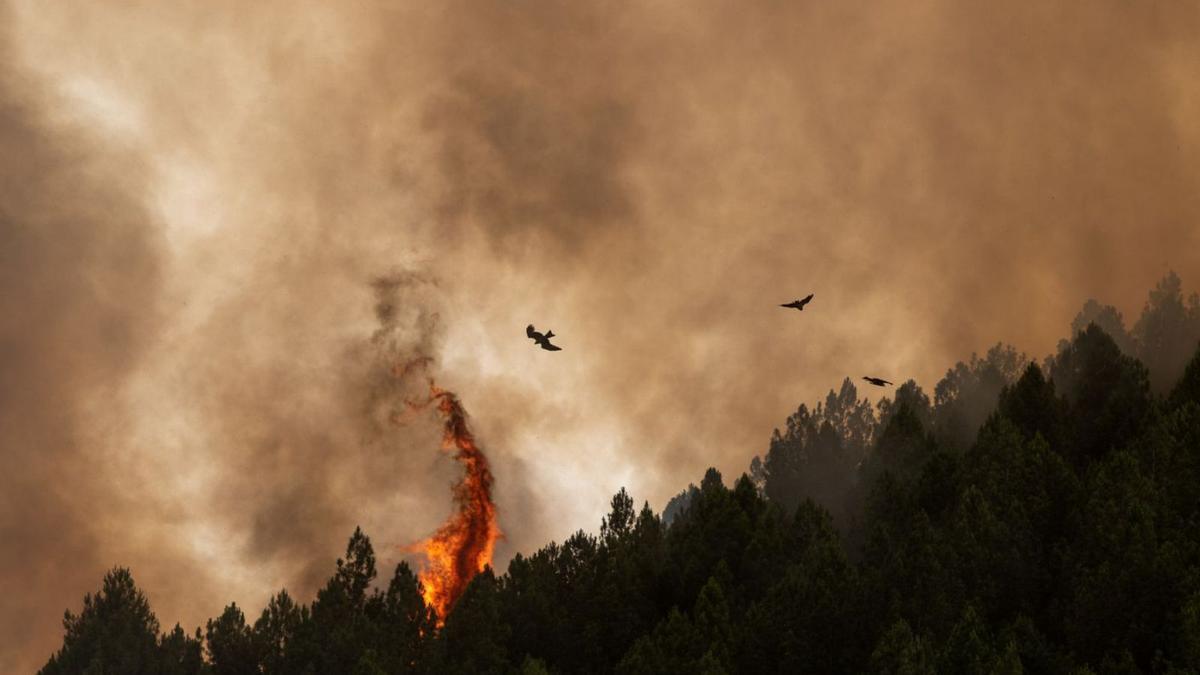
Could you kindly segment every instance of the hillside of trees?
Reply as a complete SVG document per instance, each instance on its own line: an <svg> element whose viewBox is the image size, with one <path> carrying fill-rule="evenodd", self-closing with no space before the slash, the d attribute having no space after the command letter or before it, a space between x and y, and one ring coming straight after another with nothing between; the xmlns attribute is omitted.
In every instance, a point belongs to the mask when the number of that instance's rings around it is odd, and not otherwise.
<svg viewBox="0 0 1200 675"><path fill-rule="evenodd" d="M1155 288L1132 330L1114 308L1088 301L1055 353L1038 363L1004 344L952 367L929 395L911 380L874 406L848 380L814 407L802 406L772 435L768 451L728 485L714 468L669 503L661 516L620 490L596 535L582 531L513 561L502 576L487 570L474 579L440 628L422 601L416 576L406 563L380 578L369 538L356 530L328 582L307 605L281 590L255 618L233 604L192 634L178 627L164 633L128 570L114 568L78 613L66 613L64 643L41 673L707 673L1200 673L1200 303L1172 273Z"/></svg>

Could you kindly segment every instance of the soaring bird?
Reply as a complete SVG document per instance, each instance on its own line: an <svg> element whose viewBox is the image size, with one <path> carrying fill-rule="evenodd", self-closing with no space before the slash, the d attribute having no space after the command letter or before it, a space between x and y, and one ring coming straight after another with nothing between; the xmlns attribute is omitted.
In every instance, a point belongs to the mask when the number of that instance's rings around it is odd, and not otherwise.
<svg viewBox="0 0 1200 675"><path fill-rule="evenodd" d="M882 387L886 385L892 385L893 383L884 379L875 377L868 376L864 376L862 379L868 382L873 385Z"/></svg>
<svg viewBox="0 0 1200 675"><path fill-rule="evenodd" d="M559 351L561 348L550 343L549 339L556 336L552 331L548 331L544 334L537 332L531 323L526 330L527 336L543 349L549 351Z"/></svg>
<svg viewBox="0 0 1200 675"><path fill-rule="evenodd" d="M808 296L802 299L794 301L790 303L780 305L781 307L790 308L794 308L798 310L803 311L805 305L809 303L813 299L813 294L810 293Z"/></svg>

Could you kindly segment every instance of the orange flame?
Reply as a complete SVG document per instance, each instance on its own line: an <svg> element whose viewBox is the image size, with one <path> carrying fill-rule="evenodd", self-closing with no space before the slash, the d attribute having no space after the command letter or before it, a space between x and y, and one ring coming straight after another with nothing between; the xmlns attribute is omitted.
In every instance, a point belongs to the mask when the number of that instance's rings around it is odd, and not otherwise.
<svg viewBox="0 0 1200 675"><path fill-rule="evenodd" d="M425 405L435 402L444 420L443 451L455 451L455 458L465 469L464 477L451 488L458 509L432 537L413 546L425 554L429 566L419 573L425 604L435 610L439 627L443 624L448 611L463 592L471 579L491 564L495 543L501 535L497 522L497 511L491 495L493 479L487 458L478 447L466 421L466 414L457 396L451 392L436 387L430 380L431 394Z"/></svg>

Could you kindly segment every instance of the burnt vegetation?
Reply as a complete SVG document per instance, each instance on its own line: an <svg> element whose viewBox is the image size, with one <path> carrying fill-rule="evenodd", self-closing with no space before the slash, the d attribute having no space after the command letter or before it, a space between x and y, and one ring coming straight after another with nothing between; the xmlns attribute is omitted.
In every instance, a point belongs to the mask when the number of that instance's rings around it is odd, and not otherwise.
<svg viewBox="0 0 1200 675"><path fill-rule="evenodd" d="M474 578L439 628L411 568L401 563L386 581L378 577L371 542L357 530L327 584L308 605L281 590L252 622L235 603L194 633L162 629L127 569L113 569L78 614L67 612L65 642L41 673L735 673L1173 673L1200 672L1200 303L1172 273L1157 286L1131 331L1116 310L1089 300L1055 354L1038 364L1004 344L952 367L929 395L911 380L874 406L848 380L814 407L800 406L744 475L728 485L714 468L669 503L661 516L620 490L596 535L582 532L512 561L503 576L486 570Z"/></svg>

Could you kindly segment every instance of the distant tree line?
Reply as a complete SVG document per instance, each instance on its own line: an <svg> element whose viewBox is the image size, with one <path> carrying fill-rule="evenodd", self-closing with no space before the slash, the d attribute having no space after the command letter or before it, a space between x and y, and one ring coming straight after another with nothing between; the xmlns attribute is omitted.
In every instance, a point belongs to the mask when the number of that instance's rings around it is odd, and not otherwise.
<svg viewBox="0 0 1200 675"><path fill-rule="evenodd" d="M1178 278L1170 274L1155 290L1131 333L1114 310L1089 301L1074 324L1074 336L1040 364L1003 345L950 369L930 398L911 380L874 407L847 381L813 408L800 407L749 470L728 488L714 468L668 504L661 517L620 490L596 535L581 531L526 556L516 555L503 576L488 570L474 579L440 628L423 602L414 572L401 562L385 585L378 581L371 541L357 529L333 575L309 605L281 590L251 624L235 603L193 634L161 628L127 569L114 568L78 614L66 613L64 643L41 673L743 673L1200 673L1200 302L1182 297Z"/></svg>

